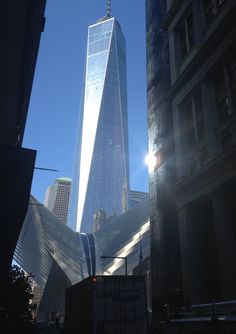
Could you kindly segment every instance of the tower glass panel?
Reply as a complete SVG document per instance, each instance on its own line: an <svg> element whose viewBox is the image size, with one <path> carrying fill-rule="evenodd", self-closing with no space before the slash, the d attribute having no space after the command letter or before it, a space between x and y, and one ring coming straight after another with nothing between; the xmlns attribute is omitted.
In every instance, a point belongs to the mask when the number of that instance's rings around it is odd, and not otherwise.
<svg viewBox="0 0 236 334"><path fill-rule="evenodd" d="M98 210L104 210L107 217L113 215L119 216L122 212L122 197L126 197L128 208L129 193L128 136L127 103L126 69L125 48L125 40L119 24L114 17L105 17L93 25L89 26L88 32L87 55L86 63L85 84L83 102L83 113L80 158L80 167L77 173L74 177L73 186L78 187L76 199L71 197L71 210L74 209L74 214L71 213L71 219L74 215L74 220L69 222L70 226L77 231L86 232L91 232L93 223L93 214ZM71 193L76 195L76 189ZM79 178L79 185L75 180Z"/></svg>

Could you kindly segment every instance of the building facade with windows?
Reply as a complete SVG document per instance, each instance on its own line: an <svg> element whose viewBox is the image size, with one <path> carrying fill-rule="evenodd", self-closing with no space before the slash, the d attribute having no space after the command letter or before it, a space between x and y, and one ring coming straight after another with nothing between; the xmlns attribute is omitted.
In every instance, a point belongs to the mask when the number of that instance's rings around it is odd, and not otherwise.
<svg viewBox="0 0 236 334"><path fill-rule="evenodd" d="M156 158L156 163L150 174L151 226L151 258L153 298L153 306L157 315L161 306L157 300L173 302L176 296L175 291L181 291L181 303L190 304L208 303L213 300L220 301L228 301L236 298L236 289L234 283L236 276L236 227L235 223L236 213L234 202L236 190L236 1L219 0L195 1L152 1L146 0L147 26L147 50L149 150Z"/></svg>
<svg viewBox="0 0 236 334"><path fill-rule="evenodd" d="M140 202L149 198L149 194L146 192L139 191L135 190L130 190L130 208L132 208Z"/></svg>
<svg viewBox="0 0 236 334"><path fill-rule="evenodd" d="M62 177L55 179L55 182L51 185L48 188L45 195L44 204L49 210L53 212L56 217L62 222L66 224L67 222L68 210L71 185L71 179L67 177Z"/></svg>
<svg viewBox="0 0 236 334"><path fill-rule="evenodd" d="M79 142L80 148L77 152L76 164L81 166L75 168L70 211L70 225L75 231L92 232L93 216L97 210L103 210L107 216L118 215L122 214L122 197L124 193L128 204L129 198L129 174L128 151L128 136L126 72L126 62L125 39L118 22L108 11L108 15L99 20L96 24L89 26L88 32L85 82L83 104L82 136Z"/></svg>

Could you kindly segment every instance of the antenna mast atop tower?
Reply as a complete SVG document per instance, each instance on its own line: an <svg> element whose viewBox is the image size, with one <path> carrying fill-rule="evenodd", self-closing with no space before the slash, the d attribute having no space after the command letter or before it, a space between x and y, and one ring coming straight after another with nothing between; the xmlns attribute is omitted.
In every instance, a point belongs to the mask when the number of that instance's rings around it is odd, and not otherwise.
<svg viewBox="0 0 236 334"><path fill-rule="evenodd" d="M107 0L107 17L110 17L111 15L111 0Z"/></svg>

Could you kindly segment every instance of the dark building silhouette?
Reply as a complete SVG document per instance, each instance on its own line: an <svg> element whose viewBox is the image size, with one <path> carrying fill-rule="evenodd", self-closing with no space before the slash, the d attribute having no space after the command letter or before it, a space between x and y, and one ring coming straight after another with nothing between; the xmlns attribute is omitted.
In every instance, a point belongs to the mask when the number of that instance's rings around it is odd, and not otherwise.
<svg viewBox="0 0 236 334"><path fill-rule="evenodd" d="M146 0L148 120L149 134L149 153L155 157L155 165L150 172L151 230L151 269L152 273L153 311L154 319L159 316L162 306L166 303L173 305L177 298L181 304L211 303L213 301L228 301L236 299L236 211L234 203L236 194L236 2L223 0L170 1L160 0Z"/></svg>
<svg viewBox="0 0 236 334"><path fill-rule="evenodd" d="M22 143L27 114L39 45L41 32L43 31L45 22L44 13L46 0L30 0L14 1L2 0L0 4L1 19L0 24L0 43L1 47L0 58L0 154L1 161L0 166L0 173L1 177L0 186L0 274L1 279L4 283L9 268L11 264L13 254L28 206L31 185L36 154L36 151L28 149L22 148Z"/></svg>

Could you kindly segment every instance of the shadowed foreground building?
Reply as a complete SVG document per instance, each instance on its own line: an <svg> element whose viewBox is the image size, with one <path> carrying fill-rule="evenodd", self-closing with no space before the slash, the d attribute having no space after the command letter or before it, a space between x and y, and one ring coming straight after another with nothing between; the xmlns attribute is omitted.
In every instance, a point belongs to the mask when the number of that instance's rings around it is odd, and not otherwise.
<svg viewBox="0 0 236 334"><path fill-rule="evenodd" d="M146 0L148 103L149 151L156 159L150 175L151 225L151 257L153 300L153 314L156 319L163 303L173 304L178 290L182 292L181 303L207 303L214 301L228 301L236 299L236 211L235 207L236 189L236 2L223 0L182 1Z"/></svg>
<svg viewBox="0 0 236 334"><path fill-rule="evenodd" d="M0 24L0 43L1 47L0 58L0 168L0 172L1 178L0 189L0 287L4 290L3 285L8 276L8 271L10 268L15 247L24 219L28 205L36 155L36 151L30 149L22 148L23 138L33 80L41 34L44 28L45 20L44 13L46 0L26 0L16 1L0 1L0 8L1 17ZM0 301L2 302L2 296L0 296Z"/></svg>

